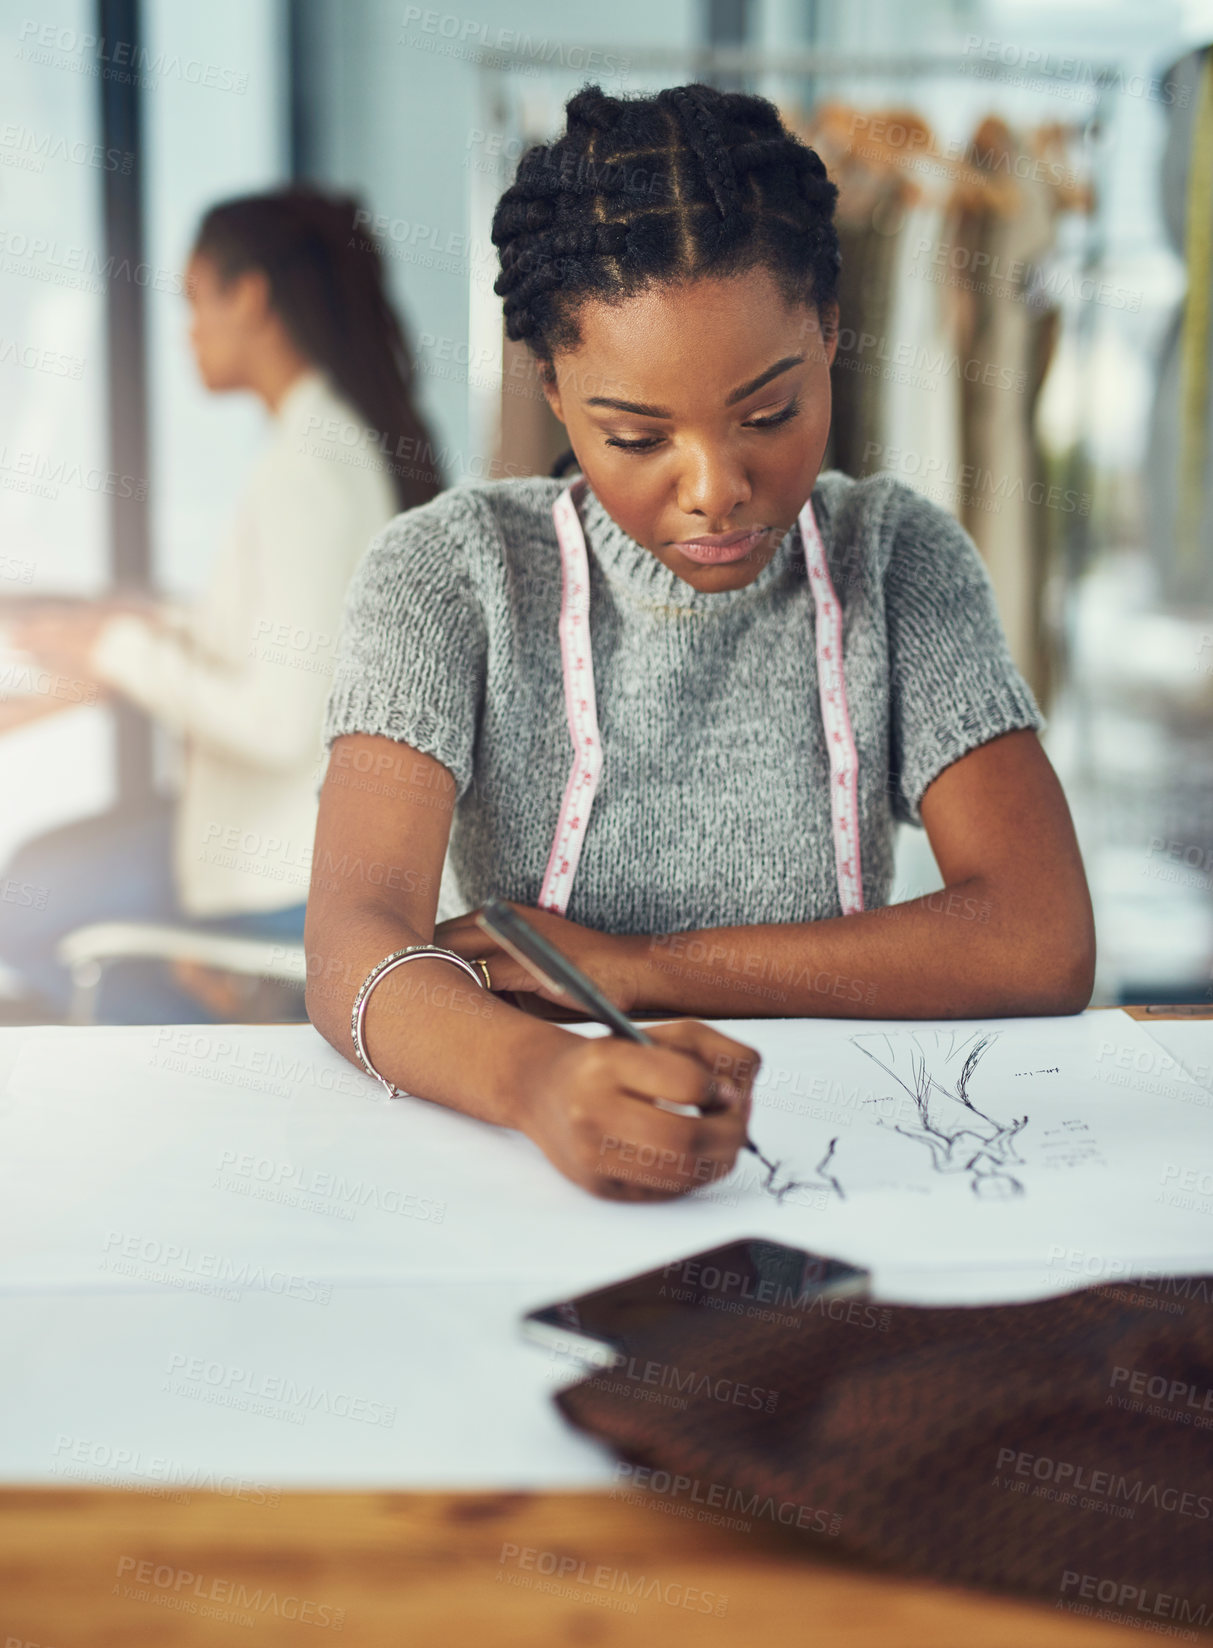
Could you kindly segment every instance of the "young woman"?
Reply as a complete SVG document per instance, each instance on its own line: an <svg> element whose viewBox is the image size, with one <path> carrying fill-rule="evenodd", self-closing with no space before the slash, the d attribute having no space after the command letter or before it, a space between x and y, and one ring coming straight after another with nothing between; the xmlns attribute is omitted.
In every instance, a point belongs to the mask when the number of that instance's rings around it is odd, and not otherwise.
<svg viewBox="0 0 1213 1648"><path fill-rule="evenodd" d="M293 188L220 202L201 221L187 271L193 354L207 390L254 393L270 413L270 430L202 599L189 610L153 600L109 601L17 625L10 640L76 679L94 680L136 704L186 742L181 800L158 799L136 814L128 804L38 837L21 848L6 873L18 883L53 889L43 906L16 907L0 926L0 956L18 973L43 1016L59 1017L67 1006L70 982L54 951L61 934L95 920L126 917L173 921L298 942L302 934L332 643L347 582L368 541L397 511L427 502L440 488L426 431L412 404L410 352L386 293L378 250L360 228L357 199ZM180 963L173 978L156 962L114 966L103 980L98 1016L106 1022L192 1022L241 1017L254 1009L226 977Z"/></svg>
<svg viewBox="0 0 1213 1648"><path fill-rule="evenodd" d="M396 888L314 887L308 905L309 1016L335 1047L398 1087L529 1134L563 1173L598 1195L668 1197L729 1169L743 1140L755 1061L751 1049L691 1018L652 1030L660 1048L574 1034L519 1008L544 992L464 914L434 929L435 888L447 841L465 898L506 897L626 1010L721 1016L957 1017L1078 1011L1089 1000L1094 956L1091 906L1065 798L1036 738L1043 718L1007 652L981 559L956 520L891 478L818 474L829 427L838 258L832 216L836 192L815 153L788 134L767 100L693 84L626 101L587 86L567 104L567 134L526 153L494 216L508 336L527 340L581 469L575 482L531 477L458 488L396 520L373 544L351 583L324 733L331 754L319 806L317 855L396 866ZM895 822L925 825L946 889L887 909ZM701 1118L658 1108L656 1099L705 1104ZM452 954L385 958L431 941ZM350 1034L361 1008L362 1052Z"/></svg>

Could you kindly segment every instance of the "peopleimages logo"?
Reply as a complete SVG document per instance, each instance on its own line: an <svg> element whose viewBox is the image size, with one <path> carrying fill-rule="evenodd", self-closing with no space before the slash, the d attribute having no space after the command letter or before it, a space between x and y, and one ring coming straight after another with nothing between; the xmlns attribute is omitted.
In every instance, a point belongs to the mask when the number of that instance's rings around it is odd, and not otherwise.
<svg viewBox="0 0 1213 1648"><path fill-rule="evenodd" d="M101 1268L159 1283L206 1292L211 1284L227 1287L230 1293L238 1296L242 1289L262 1290L294 1299L328 1305L332 1287L303 1275L266 1267L246 1259L134 1233L108 1231L104 1244Z"/></svg>
<svg viewBox="0 0 1213 1648"><path fill-rule="evenodd" d="M290 1375L272 1374L175 1351L169 1359L165 1384L162 1388L176 1395L207 1391L233 1398L218 1405L242 1408L246 1400L298 1412L300 1422L313 1412L387 1428L395 1426L398 1410L396 1406L309 1382L303 1385Z"/></svg>
<svg viewBox="0 0 1213 1648"><path fill-rule="evenodd" d="M1071 87L1086 92L1115 90L1128 95L1185 107L1189 99L1187 88L1175 82L1125 71L1122 67L1093 62L1081 56L1060 54L1047 49L971 34L965 38L964 54L974 72L986 75L983 64L996 65L1000 84L1045 87L1064 95Z"/></svg>
<svg viewBox="0 0 1213 1648"><path fill-rule="evenodd" d="M79 73L151 89L160 80L174 79L197 86L245 94L249 76L227 67L150 50L135 43L80 30L68 25L28 18L20 26L15 56L21 61L70 68Z"/></svg>
<svg viewBox="0 0 1213 1648"><path fill-rule="evenodd" d="M681 1474L619 1462L616 1466L615 1486L611 1490L612 1497L620 1497L619 1484L638 1491L628 1497L630 1503L643 1502L650 1495L682 1499L690 1506L736 1512L744 1519L765 1517L782 1525L836 1536L843 1522L840 1514L794 1501L780 1500L718 1482L707 1482Z"/></svg>
<svg viewBox="0 0 1213 1648"><path fill-rule="evenodd" d="M1121 1503L1122 1513L1131 1516L1137 1506L1150 1505L1198 1520L1208 1520L1213 1513L1213 1497L1174 1487L1144 1482L1139 1478L1131 1480L1128 1476L1005 1447L998 1450L996 1470L1050 1484L1072 1500L1077 1491L1094 1496L1091 1502L1083 1500L1084 1506L1099 1500Z"/></svg>
<svg viewBox="0 0 1213 1648"><path fill-rule="evenodd" d="M260 1586L252 1589L242 1581L198 1573L130 1555L119 1556L112 1593L130 1600L143 1601L227 1623L254 1626L257 1614L269 1615L294 1622L341 1631L345 1622L345 1608Z"/></svg>
<svg viewBox="0 0 1213 1648"><path fill-rule="evenodd" d="M150 1063L194 1074L205 1070L214 1080L231 1084L236 1076L247 1078L242 1085L284 1084L284 1096L304 1086L366 1098L367 1078L343 1062L335 1068L317 1064L306 1055L286 1055L271 1047L256 1048L246 1040L163 1025L152 1034Z"/></svg>
<svg viewBox="0 0 1213 1648"><path fill-rule="evenodd" d="M19 262L7 267L6 272L39 276L38 270L56 271L60 284L80 284L66 278L73 275L96 284L89 289L102 293L108 281L123 280L176 296L185 292L184 276L180 271L108 256L104 256L87 246L63 243L56 239L0 225L0 253Z"/></svg>
<svg viewBox="0 0 1213 1648"><path fill-rule="evenodd" d="M1213 1386L1203 1386L1145 1370L1116 1366L1112 1371L1107 1405L1138 1411L1147 1411L1151 1416L1168 1418L1200 1428L1213 1428ZM1118 1386L1128 1387L1118 1392Z"/></svg>
<svg viewBox="0 0 1213 1648"><path fill-rule="evenodd" d="M865 442L862 460L865 471L877 466L894 473L913 478L928 486L933 483L960 489L971 503L993 513L999 512L1004 503L1025 502L1061 511L1089 515L1091 495L1034 479L1027 479L973 464L957 465L949 455L923 454L877 442Z"/></svg>
<svg viewBox="0 0 1213 1648"><path fill-rule="evenodd" d="M141 1450L58 1433L50 1467L57 1474L124 1487L134 1478L139 1486L149 1484L152 1490L185 1489L218 1494L272 1507L278 1506L282 1490L254 1480L183 1463L166 1455L144 1454ZM189 1502L187 1491L173 1496L181 1502Z"/></svg>
<svg viewBox="0 0 1213 1648"><path fill-rule="evenodd" d="M594 1565L565 1551L547 1550L506 1542L501 1547L499 1576L511 1580L526 1577L505 1572L506 1563L537 1576L544 1576L559 1587L555 1594L586 1601L593 1600L593 1590L584 1596L572 1588L579 1585L619 1594L628 1605L624 1611L634 1612L636 1600L653 1600L699 1613L712 1613L721 1618L727 1610L727 1597L676 1581L665 1580L647 1573L636 1574L601 1563Z"/></svg>
<svg viewBox="0 0 1213 1648"><path fill-rule="evenodd" d="M241 1189L239 1180L247 1186L246 1193L252 1194L255 1186L277 1191L295 1192L299 1198L323 1201L330 1198L351 1218L357 1208L370 1208L425 1222L441 1223L445 1216L446 1202L360 1178L354 1178L227 1149L223 1152L216 1187Z"/></svg>
<svg viewBox="0 0 1213 1648"><path fill-rule="evenodd" d="M1093 1600L1118 1609L1203 1627L1213 1621L1213 1610L1205 1603L1194 1604L1189 1598L1153 1590L1146 1586L1066 1569L1063 1573L1060 1588L1062 1596ZM1125 1624L1136 1624L1137 1620L1127 1619Z"/></svg>

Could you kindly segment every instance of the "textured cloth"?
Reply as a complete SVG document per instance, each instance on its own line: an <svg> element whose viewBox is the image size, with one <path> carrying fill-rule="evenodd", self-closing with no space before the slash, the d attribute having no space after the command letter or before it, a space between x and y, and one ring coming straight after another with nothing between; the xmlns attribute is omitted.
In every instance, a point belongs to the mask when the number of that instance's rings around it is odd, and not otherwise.
<svg viewBox="0 0 1213 1648"><path fill-rule="evenodd" d="M818 694L813 601L797 526L749 587L713 593L698 592L622 531L588 486L580 509L590 565L590 627L603 768L566 914L571 921L608 933L662 933L722 925L803 922L840 914L829 800L829 767ZM323 741L358 730L402 741L446 765L458 786L449 855L468 908L491 894L536 906L572 761L558 634L562 572L551 507L567 481L536 477L462 486L396 518L372 544L349 585ZM935 505L888 476L854 480L831 471L820 476L812 499L842 613L846 688L859 763L858 805L865 908L888 902L895 819L920 825L919 800L937 773L975 746L1014 728L1044 726L1043 718L1006 650L987 573L964 530Z"/></svg>
<svg viewBox="0 0 1213 1648"><path fill-rule="evenodd" d="M309 370L292 385L273 416L270 438L256 461L230 534L218 553L204 596L192 607L164 605L162 628L128 615L113 619L101 630L89 656L93 671L186 740L183 787L174 830L174 867L179 898L190 916L272 911L307 898L317 809L315 775L323 754L319 733L332 671L332 654L345 588L370 539L396 511L391 481L381 468L349 462L348 433L363 428L356 414L320 373Z"/></svg>
<svg viewBox="0 0 1213 1648"><path fill-rule="evenodd" d="M838 1553L949 1582L1032 1594L1062 1610L1092 1613L1161 1630L1213 1624L1213 1573L1208 1562L1213 1503L1206 1392L1213 1386L1213 1276L1153 1277L1022 1305L933 1309L816 1298L771 1308L743 1305L640 1322L625 1340L622 1362L557 1394L554 1401L571 1422L653 1476L632 1471L631 1482L659 1490L659 1507L715 1505L720 1515L788 1529L806 1551Z"/></svg>

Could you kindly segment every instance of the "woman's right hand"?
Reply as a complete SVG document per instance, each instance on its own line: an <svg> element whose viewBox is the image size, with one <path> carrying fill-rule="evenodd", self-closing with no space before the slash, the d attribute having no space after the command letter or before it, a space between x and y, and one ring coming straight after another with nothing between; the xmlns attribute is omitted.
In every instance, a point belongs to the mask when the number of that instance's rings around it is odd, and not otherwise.
<svg viewBox="0 0 1213 1648"><path fill-rule="evenodd" d="M570 1034L557 1054L527 1076L526 1102L521 1127L561 1172L591 1193L605 1198L636 1201L669 1200L729 1174L746 1137L754 1076L761 1062L757 1051L693 1019L644 1027L659 1046L649 1047L610 1035L587 1037ZM658 1097L680 1104L712 1106L711 1114L683 1117L651 1103Z"/></svg>

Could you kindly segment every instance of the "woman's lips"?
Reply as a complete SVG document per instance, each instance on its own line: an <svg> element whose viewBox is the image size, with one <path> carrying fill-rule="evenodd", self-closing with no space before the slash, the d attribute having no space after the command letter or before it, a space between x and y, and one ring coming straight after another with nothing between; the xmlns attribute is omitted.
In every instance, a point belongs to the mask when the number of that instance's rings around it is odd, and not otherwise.
<svg viewBox="0 0 1213 1648"><path fill-rule="evenodd" d="M770 528L758 527L714 538L676 542L675 546L689 559L701 564L719 564L735 562L745 558L768 533Z"/></svg>

